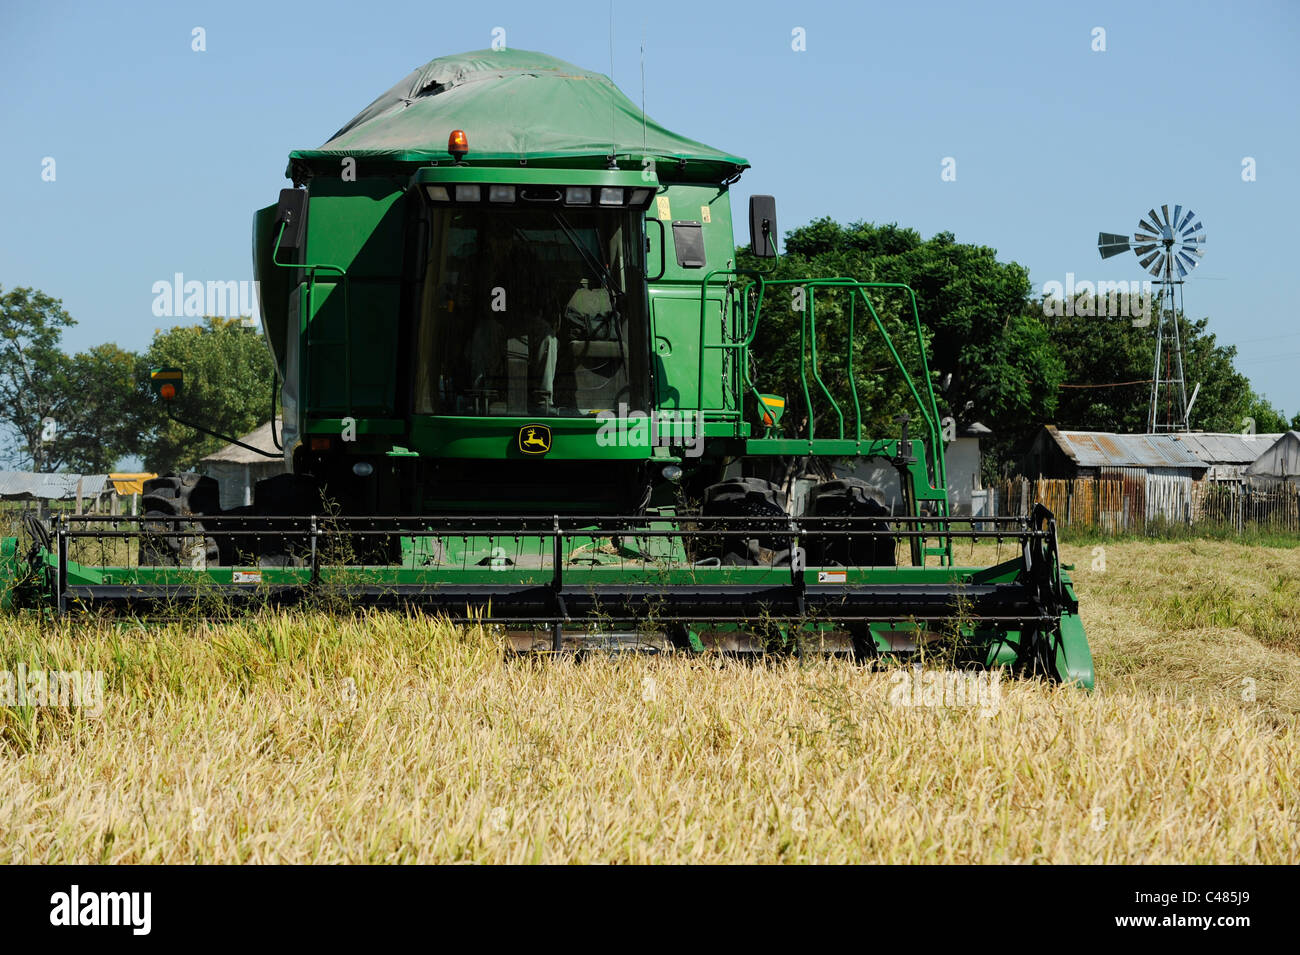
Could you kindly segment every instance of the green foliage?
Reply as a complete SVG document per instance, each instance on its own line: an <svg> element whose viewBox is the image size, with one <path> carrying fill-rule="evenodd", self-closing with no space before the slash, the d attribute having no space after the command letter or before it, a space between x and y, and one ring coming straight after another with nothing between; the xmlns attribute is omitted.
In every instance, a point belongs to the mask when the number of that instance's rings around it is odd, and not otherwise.
<svg viewBox="0 0 1300 955"><path fill-rule="evenodd" d="M19 466L43 473L63 469L98 473L110 470L120 456L134 452L137 442L136 403L132 381L136 357L112 344L102 345L71 358L59 348L63 330L76 324L58 300L31 288L16 288L0 295L0 418L10 429L7 457Z"/></svg>
<svg viewBox="0 0 1300 955"><path fill-rule="evenodd" d="M1140 433L1147 430L1152 371L1155 315L1146 326L1133 326L1133 318L1077 314L1043 317L1053 346L1070 372L1062 392L1055 423L1063 429ZM1193 321L1179 316L1189 400L1198 381L1201 385L1191 415L1193 429L1229 433L1245 431L1251 418L1256 432L1286 431L1286 417L1253 390L1248 379L1235 368L1236 347L1218 344L1206 318ZM1043 311L1064 311L1050 306Z"/></svg>
<svg viewBox="0 0 1300 955"><path fill-rule="evenodd" d="M261 333L244 327L239 320L207 316L201 325L180 326L157 333L136 376L140 394L148 393L148 368L173 365L184 370L184 386L179 397L166 407L178 418L233 437L241 436L269 419L274 368L271 356ZM151 401L141 418L141 450L147 470L190 469L203 457L223 447L225 442L168 419L160 402Z"/></svg>
<svg viewBox="0 0 1300 955"><path fill-rule="evenodd" d="M66 402L65 381L67 358L58 347L63 329L75 323L60 301L33 289L20 287L0 295L0 413L13 430L8 456L28 463L36 472L57 468L49 438L51 421L56 429Z"/></svg>
<svg viewBox="0 0 1300 955"><path fill-rule="evenodd" d="M59 435L58 448L65 466L70 470L83 473L104 473L114 470L120 458L139 453L141 442L140 420L146 403L135 387L140 356L111 343L98 345L67 360L66 380L69 395L75 396L75 404L67 410L65 425Z"/></svg>

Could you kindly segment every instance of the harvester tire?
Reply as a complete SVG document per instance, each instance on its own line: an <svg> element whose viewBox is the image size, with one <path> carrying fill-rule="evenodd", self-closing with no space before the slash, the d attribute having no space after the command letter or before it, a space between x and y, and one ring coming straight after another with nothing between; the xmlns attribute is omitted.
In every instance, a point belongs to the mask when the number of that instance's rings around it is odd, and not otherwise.
<svg viewBox="0 0 1300 955"><path fill-rule="evenodd" d="M156 510L145 511L142 524L139 551L139 561L140 565L195 566L201 550L202 558L196 565L203 567L219 565L220 559L219 548L214 538L205 534L203 524L197 521L177 521L176 515Z"/></svg>
<svg viewBox="0 0 1300 955"><path fill-rule="evenodd" d="M767 480L752 477L731 479L712 485L705 490L700 517L783 517L786 513L786 498L779 488ZM722 536L710 537L706 535L695 539L695 559L717 557L726 565L750 565L774 562L778 553L784 551L788 560L789 540L768 536L749 538Z"/></svg>
<svg viewBox="0 0 1300 955"><path fill-rule="evenodd" d="M198 563L203 566L218 565L220 561L219 548L214 538L206 534L202 522L192 520L178 521L173 518L189 518L220 513L219 484L210 477L187 471L181 474L170 473L144 482L141 504L144 515L139 546L139 561L142 565L195 566L201 548L202 559Z"/></svg>
<svg viewBox="0 0 1300 955"><path fill-rule="evenodd" d="M156 509L182 516L213 515L220 513L219 485L213 478L192 472L179 474L171 473L146 481L143 487L142 506L145 512Z"/></svg>
<svg viewBox="0 0 1300 955"><path fill-rule="evenodd" d="M836 565L881 567L895 565L895 538L888 534L889 526L886 520L870 523L870 529L883 532L878 536L874 534L864 537L831 536L811 537L808 543L809 561L814 566ZM816 485L809 494L808 514L812 517L827 518L889 517L889 511L879 490L859 478L843 478Z"/></svg>

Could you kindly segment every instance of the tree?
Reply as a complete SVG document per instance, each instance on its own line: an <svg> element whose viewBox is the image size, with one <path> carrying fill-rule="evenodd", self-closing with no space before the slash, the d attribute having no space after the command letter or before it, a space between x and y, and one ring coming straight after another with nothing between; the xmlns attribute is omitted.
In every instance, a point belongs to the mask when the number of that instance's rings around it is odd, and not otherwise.
<svg viewBox="0 0 1300 955"><path fill-rule="evenodd" d="M173 365L184 370L184 384L180 396L164 408L161 402L151 402L144 409L141 448L146 468L157 471L193 468L201 458L221 448L225 442L167 418L166 410L184 420L232 437L239 437L270 419L274 366L269 349L259 332L243 326L240 320L207 316L201 325L176 327L157 333L145 355L138 376L140 391L148 394L148 368Z"/></svg>
<svg viewBox="0 0 1300 955"><path fill-rule="evenodd" d="M1091 314L1099 311L1092 296L1085 296L1072 315L1066 315L1052 302L1042 309L1055 314L1045 318L1052 344L1070 372L1063 386L1055 423L1064 429L1138 433L1147 431L1154 350L1154 315L1146 326L1134 326L1131 314L1121 317ZM1221 345L1208 329L1209 319L1189 320L1180 314L1180 334L1189 400L1196 385L1200 385L1190 416L1193 429L1229 433L1240 432L1252 425L1258 433L1285 430L1286 417L1252 389L1249 380L1235 368L1236 346Z"/></svg>
<svg viewBox="0 0 1300 955"><path fill-rule="evenodd" d="M19 287L6 292L0 287L0 416L12 431L6 451L8 457L38 472L55 470L63 464L61 449L67 445L58 439L73 397L68 380L69 360L59 347L62 331L75 323L59 301L35 289Z"/></svg>
<svg viewBox="0 0 1300 955"><path fill-rule="evenodd" d="M60 430L56 446L58 455L68 469L84 473L103 473L113 470L123 456L139 454L141 443L141 419L147 404L136 385L141 356L107 342L69 358L64 375L69 396L75 396L64 413L66 424Z"/></svg>

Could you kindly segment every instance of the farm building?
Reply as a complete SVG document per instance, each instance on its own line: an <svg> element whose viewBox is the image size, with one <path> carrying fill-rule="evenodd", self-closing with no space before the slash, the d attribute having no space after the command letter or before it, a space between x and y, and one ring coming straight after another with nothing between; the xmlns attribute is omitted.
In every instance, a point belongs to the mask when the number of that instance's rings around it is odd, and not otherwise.
<svg viewBox="0 0 1300 955"><path fill-rule="evenodd" d="M75 500L79 508L87 501L93 506L106 491L107 475L85 475L69 473L40 473L4 471L0 473L0 499L14 501L38 501Z"/></svg>
<svg viewBox="0 0 1300 955"><path fill-rule="evenodd" d="M1239 482L1245 479L1246 469L1283 435L1277 434L1253 434L1197 432L1171 434L1174 439L1182 444L1208 466L1204 479L1216 482Z"/></svg>
<svg viewBox="0 0 1300 955"><path fill-rule="evenodd" d="M1177 439L1186 435L1162 434L1123 435L1099 432L1063 431L1049 425L1038 434L1025 458L1022 472L1025 476L1059 479L1107 477L1109 472L1127 472L1175 477L1190 481L1202 480L1209 467L1189 446Z"/></svg>
<svg viewBox="0 0 1300 955"><path fill-rule="evenodd" d="M274 455L269 457L232 443L201 460L199 470L218 481L220 485L220 504L223 509L238 507L252 503L252 488L259 481L287 471L284 460L273 439L271 421L239 439L242 443ZM275 423L275 436L281 436L281 422L278 418Z"/></svg>
<svg viewBox="0 0 1300 955"><path fill-rule="evenodd" d="M1245 471L1245 477L1249 480L1253 479L1281 481L1286 481L1300 486L1300 431L1293 430L1278 436Z"/></svg>
<svg viewBox="0 0 1300 955"><path fill-rule="evenodd" d="M991 512L981 479L981 454L980 441L992 435L992 431L980 422L973 422L959 430L954 440L948 444L945 455L945 461L951 513L956 516L985 516Z"/></svg>
<svg viewBox="0 0 1300 955"><path fill-rule="evenodd" d="M1064 509L1058 501L1053 509L1073 519L1075 507L1074 492L1082 486L1091 489L1084 495L1093 501L1084 508L1097 511L1104 527L1113 530L1156 519L1185 523L1192 519L1194 485L1203 479L1209 467L1173 434L1144 434L1126 435L1098 432L1062 431L1047 425L1037 436L1024 462L1024 476L1062 483L1068 488Z"/></svg>
<svg viewBox="0 0 1300 955"><path fill-rule="evenodd" d="M86 475L71 473L42 473L5 471L0 473L0 501L36 502L40 511L45 513L52 501L72 501L75 513L102 512L117 514L121 511L134 513L144 481L157 475L148 473Z"/></svg>

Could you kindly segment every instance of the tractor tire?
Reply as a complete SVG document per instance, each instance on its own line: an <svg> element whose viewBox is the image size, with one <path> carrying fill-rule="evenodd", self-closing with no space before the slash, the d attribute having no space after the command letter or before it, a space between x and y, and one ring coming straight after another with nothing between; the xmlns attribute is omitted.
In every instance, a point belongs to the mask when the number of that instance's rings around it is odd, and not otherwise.
<svg viewBox="0 0 1300 955"><path fill-rule="evenodd" d="M176 515L156 510L145 511L139 546L139 564L153 566L194 566L200 569L220 565L220 553L216 540L205 533L204 525L198 521L176 519Z"/></svg>
<svg viewBox="0 0 1300 955"><path fill-rule="evenodd" d="M295 516L324 515L326 511L323 493L316 479L308 475L283 473L256 482L253 495L253 513L262 516Z"/></svg>
<svg viewBox="0 0 1300 955"><path fill-rule="evenodd" d="M312 477L290 473L283 473L261 480L254 485L252 513L260 517L303 517L323 514L322 497L317 482ZM282 524L279 528L273 522L262 522L259 530L265 529L265 535L260 534L254 539L259 566L268 567L285 567L300 566L309 552L310 542L297 536L285 537Z"/></svg>
<svg viewBox="0 0 1300 955"><path fill-rule="evenodd" d="M777 518L786 515L786 497L776 485L762 478L734 478L712 485L705 490L701 512L705 533L693 539L694 560L717 558L725 565L752 565L776 562L778 555L784 551L788 559L789 541L783 538L765 535L748 538L707 534L707 519L711 517L744 517Z"/></svg>
<svg viewBox="0 0 1300 955"><path fill-rule="evenodd" d="M880 567L895 566L895 538L889 534L889 523L884 520L870 522L868 528L881 534L846 536L810 536L807 548L810 563L817 567L834 565ZM879 490L858 478L843 478L816 485L809 493L808 516L822 518L889 517L889 511Z"/></svg>
<svg viewBox="0 0 1300 955"><path fill-rule="evenodd" d="M144 519L142 523L138 557L140 565L187 566L216 566L220 564L221 554L216 540L208 534L202 522L191 519L203 515L216 515L220 513L219 485L214 479L192 472L169 473L145 482L141 502Z"/></svg>
<svg viewBox="0 0 1300 955"><path fill-rule="evenodd" d="M210 477L191 472L181 474L171 473L146 481L143 488L142 505L145 512L155 509L181 516L215 515L221 512L218 482Z"/></svg>

